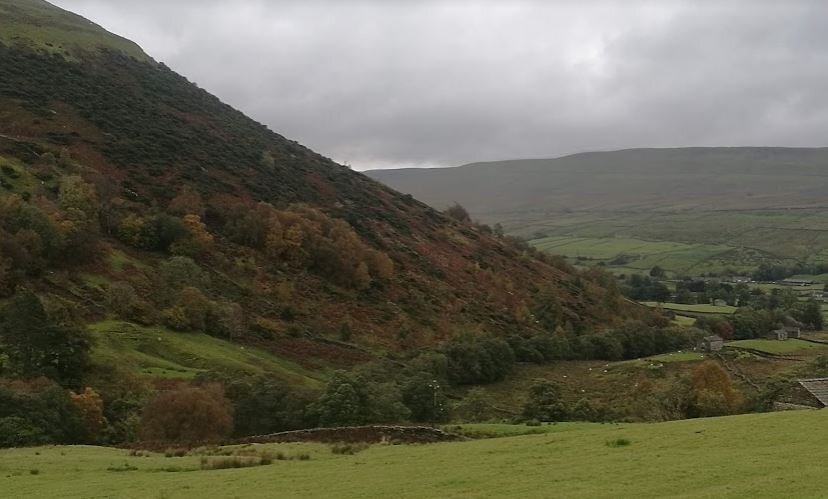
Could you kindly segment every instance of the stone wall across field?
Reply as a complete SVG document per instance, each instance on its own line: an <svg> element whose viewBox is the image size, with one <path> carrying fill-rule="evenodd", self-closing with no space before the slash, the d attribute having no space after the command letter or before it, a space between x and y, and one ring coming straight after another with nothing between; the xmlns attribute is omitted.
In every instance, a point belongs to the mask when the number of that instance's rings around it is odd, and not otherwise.
<svg viewBox="0 0 828 499"><path fill-rule="evenodd" d="M284 443L288 442L357 443L377 443L381 442L402 443L431 443L460 440L464 437L435 428L422 426L358 426L354 427L322 428L282 432L273 434L248 437L238 440L237 443Z"/></svg>

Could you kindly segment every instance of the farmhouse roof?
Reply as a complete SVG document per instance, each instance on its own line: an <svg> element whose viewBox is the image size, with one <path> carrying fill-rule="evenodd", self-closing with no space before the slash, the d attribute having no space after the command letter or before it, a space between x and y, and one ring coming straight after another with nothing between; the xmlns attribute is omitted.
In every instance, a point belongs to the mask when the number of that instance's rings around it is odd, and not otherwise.
<svg viewBox="0 0 828 499"><path fill-rule="evenodd" d="M710 342L724 341L723 340L723 338L717 335L710 335L712 336L708 336L704 337L704 340Z"/></svg>
<svg viewBox="0 0 828 499"><path fill-rule="evenodd" d="M804 387L809 392L824 406L828 406L828 378L817 378L813 379L799 380L800 385Z"/></svg>

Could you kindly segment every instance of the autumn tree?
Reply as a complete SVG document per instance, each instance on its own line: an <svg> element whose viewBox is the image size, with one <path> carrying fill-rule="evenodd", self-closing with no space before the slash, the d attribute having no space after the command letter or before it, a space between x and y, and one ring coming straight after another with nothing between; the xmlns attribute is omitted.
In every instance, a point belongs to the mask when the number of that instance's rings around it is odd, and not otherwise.
<svg viewBox="0 0 828 499"><path fill-rule="evenodd" d="M726 415L736 413L743 403L743 396L734 386L728 374L717 362L707 361L697 366L692 372L690 378L690 385L692 393L692 399L690 411L692 416L702 417Z"/></svg>
<svg viewBox="0 0 828 499"><path fill-rule="evenodd" d="M182 386L160 393L145 406L140 422L140 437L148 441L158 441L188 443L215 441L229 436L233 429L233 410L220 385L211 384L203 386Z"/></svg>
<svg viewBox="0 0 828 499"><path fill-rule="evenodd" d="M205 331L207 327L207 322L214 305L200 290L191 286L184 288L179 292L174 306L164 311L163 316L166 324L174 329L182 331L192 330L201 331Z"/></svg>
<svg viewBox="0 0 828 499"><path fill-rule="evenodd" d="M467 210L462 206L458 203L455 202L452 206L448 207L444 212L449 217L462 223L471 223L471 217Z"/></svg>
<svg viewBox="0 0 828 499"><path fill-rule="evenodd" d="M61 209L70 214L72 218L81 216L86 220L92 220L97 221L100 206L95 187L91 184L84 181L82 177L75 175L65 177L60 181L58 193L58 202Z"/></svg>
<svg viewBox="0 0 828 499"><path fill-rule="evenodd" d="M127 319L131 318L134 314L137 306L139 302L139 298L134 287L127 282L121 281L117 281L110 284L108 288L107 299L110 310L116 313L119 317Z"/></svg>
<svg viewBox="0 0 828 499"><path fill-rule="evenodd" d="M83 419L86 429L88 435L92 441L97 441L101 436L107 424L106 418L104 416L104 407L102 398L96 391L87 386L84 391L79 393L71 392L69 394L71 401Z"/></svg>
<svg viewBox="0 0 828 499"><path fill-rule="evenodd" d="M175 198L173 198L168 206L168 211L173 214L182 216L191 215L195 215L203 218L205 210L203 201L200 194L190 186L186 185L178 194Z"/></svg>
<svg viewBox="0 0 828 499"><path fill-rule="evenodd" d="M191 214L185 216L183 220L184 226L189 236L178 240L172 244L171 250L174 254L188 256L195 258L201 257L208 253L214 247L214 238L198 215Z"/></svg>

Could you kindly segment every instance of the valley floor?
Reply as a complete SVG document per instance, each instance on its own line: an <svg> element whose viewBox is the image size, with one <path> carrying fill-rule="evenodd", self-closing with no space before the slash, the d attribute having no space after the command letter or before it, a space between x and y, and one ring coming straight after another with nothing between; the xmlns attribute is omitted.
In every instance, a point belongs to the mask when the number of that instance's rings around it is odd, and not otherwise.
<svg viewBox="0 0 828 499"><path fill-rule="evenodd" d="M590 498L607 497L825 497L828 481L824 466L828 459L828 411L798 411L648 424L558 424L532 428L502 425L470 425L475 429L506 435L531 431L543 433L428 445L376 445L353 455L333 454L328 446L317 444L280 444L260 447L289 454L308 453L310 460L275 461L270 465L251 468L201 471L198 456L164 457L163 453L139 458L125 450L95 447L50 447L0 451L0 490L4 497L99 497L137 498L282 497L556 497Z"/></svg>

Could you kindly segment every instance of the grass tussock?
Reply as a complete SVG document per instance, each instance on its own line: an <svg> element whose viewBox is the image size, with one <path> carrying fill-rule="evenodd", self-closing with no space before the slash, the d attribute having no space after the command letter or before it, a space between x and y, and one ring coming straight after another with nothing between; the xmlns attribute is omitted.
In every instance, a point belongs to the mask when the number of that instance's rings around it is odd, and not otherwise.
<svg viewBox="0 0 828 499"><path fill-rule="evenodd" d="M331 453L339 455L353 455L369 448L370 446L364 443L340 443L338 444L334 444L331 448Z"/></svg>
<svg viewBox="0 0 828 499"><path fill-rule="evenodd" d="M617 438L606 441L606 445L609 447L614 448L626 447L631 445L631 441L626 438Z"/></svg>

